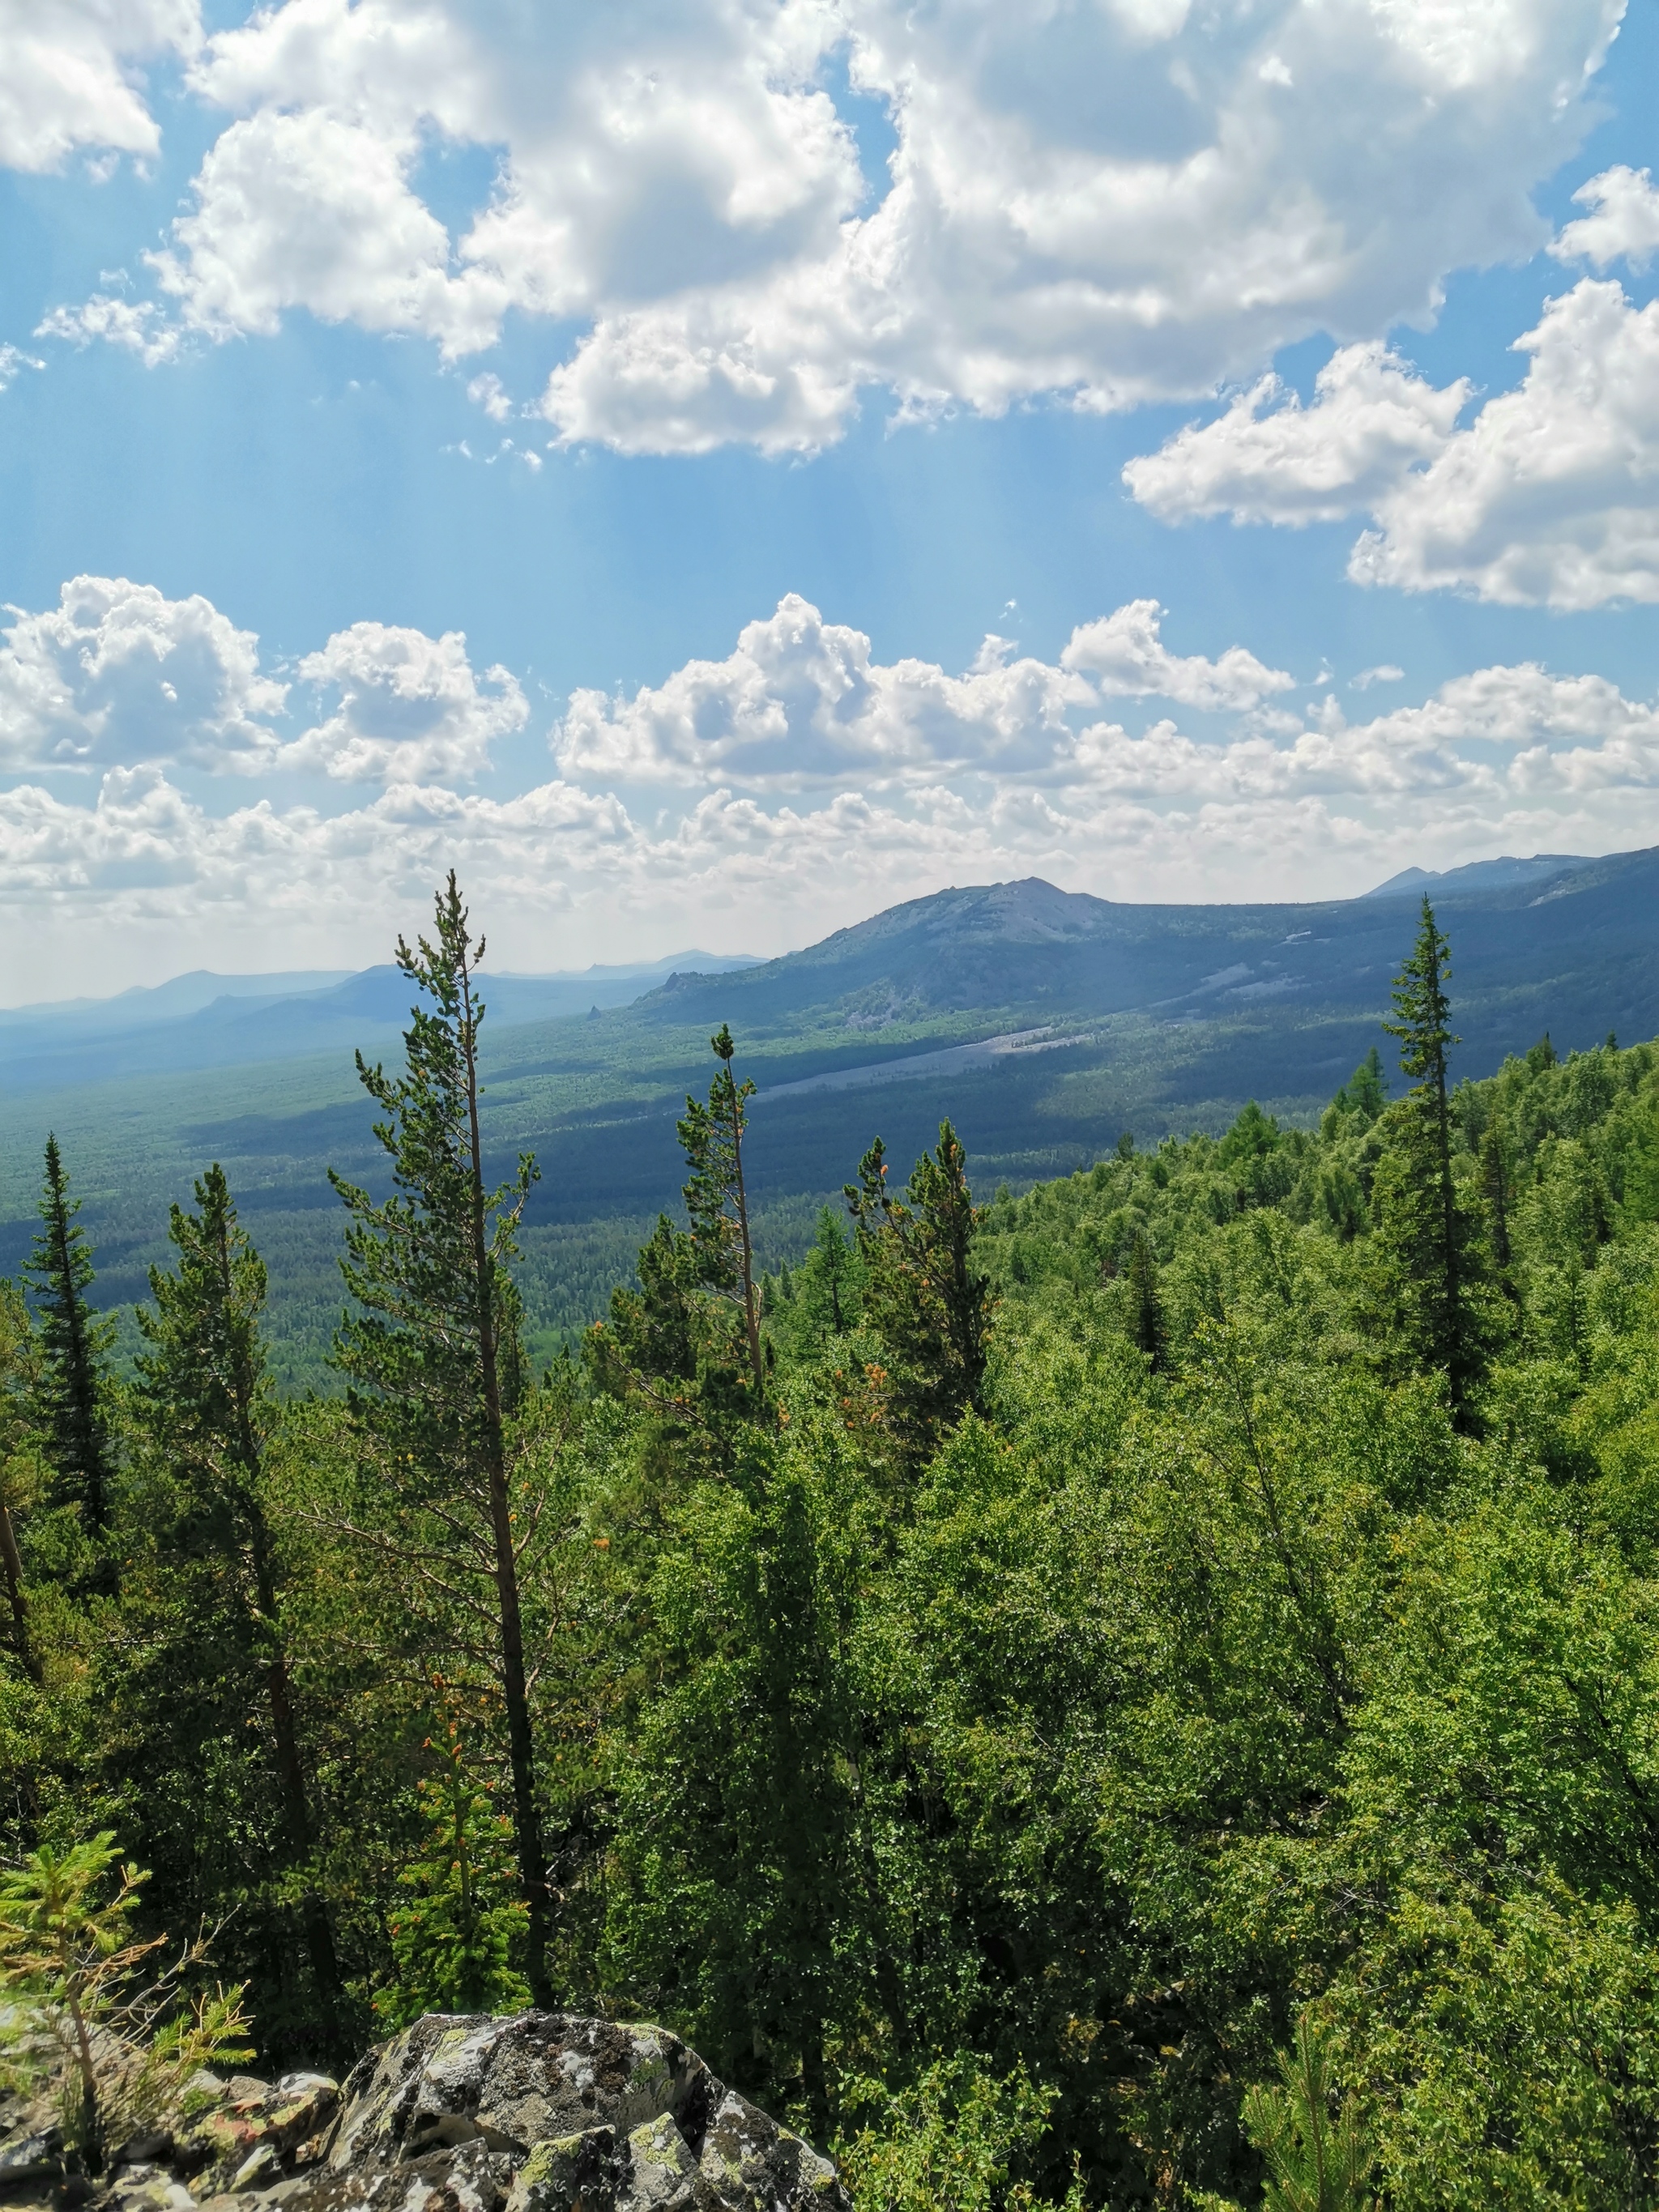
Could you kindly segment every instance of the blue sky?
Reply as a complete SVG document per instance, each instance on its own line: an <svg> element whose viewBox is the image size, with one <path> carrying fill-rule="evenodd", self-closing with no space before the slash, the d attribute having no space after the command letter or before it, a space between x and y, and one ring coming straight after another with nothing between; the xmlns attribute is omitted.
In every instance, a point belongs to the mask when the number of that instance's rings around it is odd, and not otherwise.
<svg viewBox="0 0 1659 2212"><path fill-rule="evenodd" d="M1517 849L1606 850L1659 842L1659 332L1654 18L1596 0L677 0L526 15L494 0L284 0L259 16L188 0L0 0L12 62L0 103L6 388L0 394L0 867L12 1002L219 969L368 963L456 864L507 965L544 969L673 948L775 951L939 884L1030 873L1113 897L1340 896L1393 872Z"/></svg>

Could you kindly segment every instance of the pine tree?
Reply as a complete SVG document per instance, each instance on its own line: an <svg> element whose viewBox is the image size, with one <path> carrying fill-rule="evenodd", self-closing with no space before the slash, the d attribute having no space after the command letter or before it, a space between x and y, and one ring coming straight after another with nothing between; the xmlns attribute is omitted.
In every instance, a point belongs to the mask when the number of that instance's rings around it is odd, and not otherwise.
<svg viewBox="0 0 1659 2212"><path fill-rule="evenodd" d="M40 1312L42 1378L42 1419L48 1455L57 1474L56 1502L73 1504L94 1538L104 1536L111 1518L113 1455L103 1406L107 1352L113 1337L113 1323L96 1318L84 1294L95 1277L91 1251L77 1218L81 1201L70 1200L68 1178L55 1134L48 1134L45 1153L46 1173L39 1211L42 1224L25 1268Z"/></svg>
<svg viewBox="0 0 1659 2212"><path fill-rule="evenodd" d="M755 1272L744 1163L746 1108L755 1085L735 1080L731 1064L736 1049L727 1025L709 1041L720 1063L705 1104L689 1096L676 1129L690 1172L682 1191L690 1228L684 1231L663 1214L635 1262L639 1289L623 1287L612 1293L610 1320L590 1334L586 1356L601 1387L620 1395L637 1395L674 1421L687 1418L695 1402L702 1415L726 1412L754 1418L766 1407L769 1349L761 1333L762 1298Z"/></svg>
<svg viewBox="0 0 1659 2212"><path fill-rule="evenodd" d="M1267 2170L1262 2198L1266 2212L1368 2212L1376 2202L1368 2185L1376 2155L1350 2100L1344 2100L1334 2117L1328 2039L1305 2014L1297 2025L1294 2051L1280 2053L1280 2085L1254 2087L1243 2100L1243 2116L1247 2131L1263 2156Z"/></svg>
<svg viewBox="0 0 1659 2212"><path fill-rule="evenodd" d="M398 2030L431 2010L459 2014L518 2010L530 1994L510 1964L511 1952L523 1936L526 1906L508 1894L511 1821L496 1814L490 1789L471 1772L457 1715L445 1707L435 1741L429 1737L424 1747L436 1754L436 1771L417 1784L426 1833L424 1850L398 1877L405 1895L389 1918L397 1980L374 1997L374 2010L386 2027Z"/></svg>
<svg viewBox="0 0 1659 2212"><path fill-rule="evenodd" d="M1142 1231L1134 1238L1129 1266L1126 1273L1129 1331L1133 1340L1156 1371L1164 1365L1167 1355L1166 1330L1156 1263L1149 1240Z"/></svg>
<svg viewBox="0 0 1659 2212"><path fill-rule="evenodd" d="M690 1239L696 1280L706 1291L736 1306L741 1322L757 1406L764 1397L766 1377L743 1164L747 1102L756 1089L751 1080L738 1084L731 1070L736 1046L725 1024L710 1044L720 1064L705 1106L688 1096L686 1114L676 1126L691 1172L683 1193L690 1224Z"/></svg>
<svg viewBox="0 0 1659 2212"><path fill-rule="evenodd" d="M1484 1363L1476 1299L1478 1266L1469 1219L1460 1204L1452 1168L1452 1132L1448 1081L1449 1052L1458 1041L1450 1030L1449 949L1425 896L1417 941L1392 988L1396 1019L1383 1025L1401 1043L1401 1066L1413 1086L1387 1115L1388 1144L1372 1185L1376 1247L1392 1276L1397 1300L1397 1324L1411 1358L1447 1376L1455 1419L1467 1421L1469 1395Z"/></svg>
<svg viewBox="0 0 1659 2212"><path fill-rule="evenodd" d="M172 1206L169 1235L177 1254L176 1272L149 1271L155 1312L139 1312L139 1325L150 1349L138 1358L139 1405L189 1503L191 1527L222 1549L237 1571L232 1587L246 1579L246 1625L264 1677L286 1835L282 1856L291 1869L306 1869L314 1839L281 1620L275 1557L265 1505L267 1443L276 1409L268 1380L259 1322L266 1295L266 1270L237 1219L227 1179L216 1162L194 1185L196 1214ZM340 1982L327 1911L314 1884L307 1883L301 1908L313 1973L328 2032L332 2031Z"/></svg>
<svg viewBox="0 0 1659 2212"><path fill-rule="evenodd" d="M333 1360L352 1385L348 1403L414 1556L460 1613L475 1613L483 1602L469 1577L483 1577L490 1591L494 1672L505 1709L520 1887L527 1912L527 1977L537 2004L551 2003L546 1963L549 1906L525 1654L520 1565L535 1518L517 1528L510 1490L507 1428L524 1369L516 1332L520 1308L506 1269L517 1250L514 1234L538 1170L526 1154L513 1182L487 1190L479 1124L478 1032L485 1010L476 996L475 967L482 960L453 871L435 902L435 942L397 943L397 966L432 1006L416 1006L404 1038L407 1073L395 1077L357 1057L359 1077L386 1116L374 1131L392 1164L394 1191L383 1203L330 1171L350 1217L341 1269L359 1310L342 1317Z"/></svg>
<svg viewBox="0 0 1659 2212"><path fill-rule="evenodd" d="M990 1279L973 1267L971 1247L983 1212L974 1206L966 1176L965 1152L949 1121L941 1123L936 1152L918 1160L901 1200L889 1192L884 1142L878 1136L860 1163L859 1182L844 1188L866 1274L865 1317L891 1350L896 1419L915 1448L926 1452L970 1408L981 1411L993 1306Z"/></svg>
<svg viewBox="0 0 1659 2212"><path fill-rule="evenodd" d="M1480 1139L1480 1158L1482 1187L1487 1210L1489 1243L1493 1260L1501 1274L1506 1274L1511 1264L1512 1254L1509 1223L1511 1194L1509 1165L1500 1123L1495 1115L1488 1122Z"/></svg>

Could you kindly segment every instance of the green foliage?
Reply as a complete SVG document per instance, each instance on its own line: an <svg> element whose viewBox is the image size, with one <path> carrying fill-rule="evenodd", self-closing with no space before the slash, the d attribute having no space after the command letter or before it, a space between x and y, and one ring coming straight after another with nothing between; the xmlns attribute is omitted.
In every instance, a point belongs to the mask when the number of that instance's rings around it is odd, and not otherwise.
<svg viewBox="0 0 1659 2212"><path fill-rule="evenodd" d="M753 1082L738 1083L731 1069L736 1046L726 1025L709 1042L720 1064L705 1105L689 1095L677 1131L690 1173L682 1190L690 1230L680 1231L661 1215L635 1267L639 1289L620 1288L612 1294L610 1328L596 1328L586 1345L589 1361L604 1388L641 1396L659 1411L683 1412L695 1396L709 1414L732 1413L758 1419L767 1411L767 1361L761 1333L763 1291L756 1270L743 1163L747 1103L755 1092Z"/></svg>
<svg viewBox="0 0 1659 2212"><path fill-rule="evenodd" d="M917 1161L901 1200L888 1188L884 1144L878 1136L860 1163L858 1182L845 1187L865 1276L864 1318L886 1350L891 1370L896 1421L913 1451L929 1449L969 1408L981 1409L994 1304L990 1279L975 1266L972 1245L982 1216L971 1200L963 1149L949 1121L941 1123L936 1151Z"/></svg>
<svg viewBox="0 0 1659 2212"><path fill-rule="evenodd" d="M405 1895L392 1913L389 1934L397 1979L374 1999L375 2014L387 2030L399 2029L430 2010L461 2014L516 2011L530 2000L528 1984L512 1968L511 1957L522 1948L527 1915L522 1901L509 1895L511 1821L495 1812L490 1790L469 1771L458 1720L450 1717L435 1746L438 1770L418 1783L426 1833L422 1851L398 1876Z"/></svg>
<svg viewBox="0 0 1659 2212"><path fill-rule="evenodd" d="M41 2031L60 2054L65 2136L94 2174L102 2172L107 2148L167 2113L192 2075L205 2065L251 2059L240 1988L203 1992L181 2003L181 1983L207 1959L205 1939L185 1944L174 1965L145 1975L142 1971L166 1940L135 1936L133 1923L147 1874L120 1858L111 1831L57 1852L44 1845L0 1878L0 1993L12 2000L0 2014L0 2042L24 2073L41 2066ZM114 1893L100 1897L114 1874Z"/></svg>
<svg viewBox="0 0 1659 2212"><path fill-rule="evenodd" d="M853 2089L854 2104L861 2094L879 2108L879 2118L842 2146L842 2169L861 2212L1037 2212L1038 2203L1028 2179L1010 2180L1011 2169L1042 2135L1057 2093L1035 2086L1023 2065L999 2080L969 2057L938 2061L926 2069L914 2087L890 2098L873 2082ZM1074 2188L1066 2202L1080 2209L1080 2193Z"/></svg>
<svg viewBox="0 0 1659 2212"><path fill-rule="evenodd" d="M46 1448L55 1473L55 1496L76 1505L91 1537L101 1538L109 1524L113 1467L104 1404L106 1358L112 1336L112 1325L96 1317L86 1296L94 1274L91 1253L78 1220L81 1201L69 1199L69 1182L55 1134L47 1135L44 1183L38 1209L42 1224L25 1269L40 1313L41 1424Z"/></svg>
<svg viewBox="0 0 1659 2212"><path fill-rule="evenodd" d="M443 1595L448 1638L458 1605L489 1623L488 1660L505 1711L521 1887L526 1908L526 1971L539 2001L547 1998L548 1905L520 1589L522 1543L513 1494L528 1505L529 1485L510 1463L507 1425L526 1395L519 1297L507 1268L516 1252L514 1232L538 1170L526 1154L513 1182L486 1191L480 1129L477 1039L484 1009L476 997L474 969L481 957L453 872L434 902L434 940L396 945L398 967L431 1006L415 1006L404 1042L407 1073L393 1077L357 1058L359 1078L386 1115L375 1132L392 1165L393 1193L381 1202L337 1176L332 1178L350 1216L342 1272L356 1306L341 1317L334 1359L352 1386L349 1401L368 1464L398 1511L367 1539L388 1544Z"/></svg>
<svg viewBox="0 0 1659 2212"><path fill-rule="evenodd" d="M326 1906L311 1876L313 1826L279 1595L277 1560L270 1524L268 1459L280 1412L267 1379L260 1322L266 1290L265 1267L240 1225L224 1173L216 1163L195 1185L196 1214L174 1206L169 1231L178 1259L174 1271L150 1270L154 1310L139 1316L147 1351L138 1357L134 1410L153 1466L147 1500L178 1586L187 1583L192 1601L183 1609L162 1601L151 1615L150 1664L170 1644L169 1661L196 1692L216 1680L245 1741L252 1709L267 1720L274 1794L283 1810L273 1856L282 1871L303 1886L297 1904L313 1972L308 2005L330 2044L338 2040L339 1976ZM174 1787L199 1802L206 1777L179 1773ZM264 1729L245 1750L263 1762Z"/></svg>
<svg viewBox="0 0 1659 2212"><path fill-rule="evenodd" d="M348 1398L286 1396L264 1346L260 1275L222 1178L204 1175L156 1279L133 1382L112 1388L113 1583L89 1577L79 1507L51 1501L33 1328L0 1297L0 1458L21 1613L0 1586L0 1724L12 1856L115 1826L156 1873L132 1905L133 1941L233 1911L221 1939L275 2064L321 2055L325 2002L304 1935L314 1898L337 1951L341 2045L428 2003L517 2003L537 1953L520 1816L527 1776L558 2001L670 2022L756 2101L844 2150L864 2203L1126 2207L1384 2202L1395 2212L1646 2204L1659 2186L1659 1048L1534 1053L1453 1089L1446 947L1428 915L1400 983L1409 1095L1391 1103L1375 1052L1307 1127L1269 1098L1185 1137L1125 1143L1016 1197L944 1131L899 1194L872 1146L850 1191L854 1235L819 1199L759 1216L745 1095L722 1050L707 1106L687 1105L687 1220L662 1220L581 1362L557 1356L538 1383L517 1358L515 1183L489 1200L471 1129L478 1069L471 947L452 889L433 944L405 957L425 1006L399 1073L374 1072L392 1193L350 1203L358 1305L341 1332ZM310 1840L297 1844L273 1683L281 1660ZM519 1692L508 1668L502 1567L518 1608ZM485 1334L497 1345L498 1427L490 1419Z"/></svg>
<svg viewBox="0 0 1659 2212"><path fill-rule="evenodd" d="M1485 1347L1479 1304L1480 1264L1476 1223L1458 1188L1453 1170L1448 1056L1457 1040L1450 1031L1449 951L1425 896L1417 943L1392 988L1396 1019L1383 1025L1401 1042L1401 1065L1414 1085L1387 1117L1387 1141L1371 1193L1376 1247L1382 1266L1396 1337L1417 1363L1444 1373L1455 1413L1463 1419L1484 1365Z"/></svg>
<svg viewBox="0 0 1659 2212"><path fill-rule="evenodd" d="M1329 2039L1310 2014L1297 2021L1293 2050L1280 2054L1280 2082L1252 2087L1243 2102L1244 2126L1268 2171L1263 2195L1264 2212L1366 2212L1375 2201L1368 2186L1376 2156L1349 2099L1342 2100L1334 2113Z"/></svg>

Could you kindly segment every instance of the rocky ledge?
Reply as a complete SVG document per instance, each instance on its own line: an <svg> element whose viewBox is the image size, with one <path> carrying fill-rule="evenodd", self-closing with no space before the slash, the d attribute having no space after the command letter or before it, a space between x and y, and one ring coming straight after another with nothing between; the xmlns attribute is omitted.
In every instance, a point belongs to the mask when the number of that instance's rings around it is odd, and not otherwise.
<svg viewBox="0 0 1659 2212"><path fill-rule="evenodd" d="M832 2163L724 2084L682 2040L661 2028L532 2011L509 2017L428 2015L362 2060L342 2085L318 2074L203 2082L213 2101L173 2132L124 2145L101 2188L62 2176L61 2142L52 2130L0 2142L0 2195L118 2212L848 2212L853 2208Z"/></svg>

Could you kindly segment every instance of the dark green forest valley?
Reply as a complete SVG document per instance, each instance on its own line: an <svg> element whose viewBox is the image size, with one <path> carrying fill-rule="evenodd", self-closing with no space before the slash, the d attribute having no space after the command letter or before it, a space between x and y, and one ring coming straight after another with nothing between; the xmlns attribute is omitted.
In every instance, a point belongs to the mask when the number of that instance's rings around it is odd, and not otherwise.
<svg viewBox="0 0 1659 2212"><path fill-rule="evenodd" d="M421 2014L551 2006L672 2026L728 2081L837 2157L860 2212L1652 2207L1659 2199L1659 1058L1650 953L1572 919L1628 914L1654 863L1644 854L1486 896L1233 911L1231 939L1128 939L1129 923L1026 899L1014 937L960 929L961 905L732 975L675 978L639 1005L543 1026L501 1059L479 1024L475 929L453 879L397 969L404 1030L342 1069L225 1067L191 1079L242 1146L197 1141L163 1072L125 1078L128 1123L54 1109L50 1142L6 1159L11 1278L0 1285L0 2057L50 1972L43 1931L101 1908L111 1952L167 1934L189 2050L337 2068ZM109 1312L102 1233L166 1176L169 1232L126 1219L119 1316ZM1576 1036L1535 1016L1572 961L1601 963ZM842 1071L931 1054L926 1079L836 1087ZM562 1143L519 1151L537 1115Z"/></svg>

